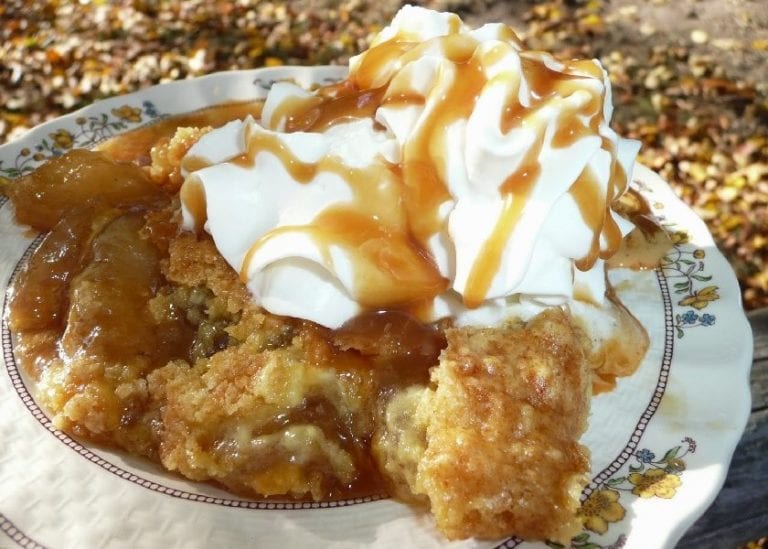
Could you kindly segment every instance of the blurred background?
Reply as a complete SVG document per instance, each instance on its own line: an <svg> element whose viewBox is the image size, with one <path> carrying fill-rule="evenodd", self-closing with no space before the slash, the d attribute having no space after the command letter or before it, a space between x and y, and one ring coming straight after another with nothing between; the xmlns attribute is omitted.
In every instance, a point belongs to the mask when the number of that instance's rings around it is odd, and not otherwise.
<svg viewBox="0 0 768 549"><path fill-rule="evenodd" d="M472 26L495 20L509 23L530 47L548 50L563 58L596 57L608 68L614 87L614 126L622 135L643 140L641 161L661 174L708 224L721 250L726 254L740 279L746 308L768 307L768 0L554 0L546 2L477 0L435 0L414 2L434 9L456 11ZM242 0L44 1L4 0L0 6L0 144L19 136L30 127L103 98L171 80L193 77L216 71L273 65L342 63L362 49L404 2L389 0L300 0L281 2Z"/></svg>

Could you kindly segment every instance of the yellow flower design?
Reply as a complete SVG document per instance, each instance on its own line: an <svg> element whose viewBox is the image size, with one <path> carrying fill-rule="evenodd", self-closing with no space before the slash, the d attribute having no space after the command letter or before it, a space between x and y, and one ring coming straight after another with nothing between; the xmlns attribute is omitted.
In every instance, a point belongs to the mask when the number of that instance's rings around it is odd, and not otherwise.
<svg viewBox="0 0 768 549"><path fill-rule="evenodd" d="M579 512L585 528L601 535L606 532L610 523L619 522L625 517L625 510L622 505L618 502L619 496L619 492L611 489L601 489L591 494L583 503Z"/></svg>
<svg viewBox="0 0 768 549"><path fill-rule="evenodd" d="M693 257L696 259L702 259L706 256L705 250L701 249L696 249L693 253Z"/></svg>
<svg viewBox="0 0 768 549"><path fill-rule="evenodd" d="M118 108L112 109L112 114L117 117L124 120L135 123L141 122L141 109L127 105L124 105Z"/></svg>
<svg viewBox="0 0 768 549"><path fill-rule="evenodd" d="M72 147L74 141L74 137L71 133L64 129L60 129L55 132L48 134L54 142L58 148L64 149L68 149Z"/></svg>
<svg viewBox="0 0 768 549"><path fill-rule="evenodd" d="M679 476L668 473L662 469L652 469L642 473L633 473L629 475L628 479L634 486L632 493L643 498L660 497L658 498L671 499L675 494L677 488L682 484Z"/></svg>
<svg viewBox="0 0 768 549"><path fill-rule="evenodd" d="M670 236L673 245L679 245L684 244L688 242L690 238L689 234L685 231L680 230L673 232Z"/></svg>
<svg viewBox="0 0 768 549"><path fill-rule="evenodd" d="M708 286L696 291L691 295L680 301L679 304L683 306L691 306L699 310L703 309L711 302L716 300L720 297L717 292L718 286Z"/></svg>

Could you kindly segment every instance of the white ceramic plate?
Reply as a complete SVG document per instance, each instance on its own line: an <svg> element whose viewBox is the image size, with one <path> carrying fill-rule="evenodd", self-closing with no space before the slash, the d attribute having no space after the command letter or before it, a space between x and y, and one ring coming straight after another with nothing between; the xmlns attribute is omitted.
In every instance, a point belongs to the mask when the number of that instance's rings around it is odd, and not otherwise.
<svg viewBox="0 0 768 549"><path fill-rule="evenodd" d="M624 302L647 328L653 343L638 373L621 381L615 391L594 398L590 427L584 439L592 452L592 481L584 492L584 532L572 542L573 547L660 547L673 545L713 500L724 480L732 454L746 422L750 407L748 380L752 349L751 333L741 306L739 287L729 265L716 248L703 223L675 197L667 185L648 169L637 165L633 180L674 236L675 246L658 272L613 271L610 275ZM0 369L0 546L43 547L291 547L336 546L427 547L445 545L427 516L389 499L308 504L262 502L242 499L212 487L167 474L149 462L82 443L54 429L43 411L36 406L30 385L15 363L10 335L4 322L2 328L3 363ZM332 67L283 67L217 74L163 85L98 103L34 129L20 140L0 148L0 175L12 179L72 147L90 147L111 136L143 125L165 115L187 112L226 101L260 99L274 81L290 77L305 85L331 82L343 77L343 69ZM0 284L4 289L36 241L27 230L13 224L10 203L0 201ZM458 541L451 546L513 547L526 544L510 538L493 542Z"/></svg>

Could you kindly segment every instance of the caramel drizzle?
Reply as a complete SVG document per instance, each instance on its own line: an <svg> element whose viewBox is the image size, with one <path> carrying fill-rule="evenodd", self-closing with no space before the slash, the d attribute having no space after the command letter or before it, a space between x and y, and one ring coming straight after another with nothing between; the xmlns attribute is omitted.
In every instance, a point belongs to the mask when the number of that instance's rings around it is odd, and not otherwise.
<svg viewBox="0 0 768 549"><path fill-rule="evenodd" d="M202 232L207 216L207 204L204 189L197 179L187 179L180 188L180 198L183 204L185 204L194 222L194 231L199 234Z"/></svg>
<svg viewBox="0 0 768 549"><path fill-rule="evenodd" d="M461 35L451 35L443 38L442 43L444 53L454 64L455 71L453 75L441 73L432 94L440 94L439 100L432 101L430 111L424 114L422 123L410 140L405 144L402 161L405 205L412 232L416 241L425 246L430 237L442 230L442 222L439 217L439 206L451 197L445 182L448 176L444 172L443 158L446 152L445 136L447 128L457 121L469 117L486 82L483 70L483 60L476 53L476 43Z"/></svg>
<svg viewBox="0 0 768 549"><path fill-rule="evenodd" d="M190 173L207 167L211 164L203 158L198 156L186 155L182 160L181 165L182 169L188 173Z"/></svg>
<svg viewBox="0 0 768 549"><path fill-rule="evenodd" d="M501 264L504 249L512 233L522 217L535 185L539 180L541 169L539 158L544 142L544 128L535 118L538 110L554 97L568 95L580 88L577 81L586 77L570 72L576 69L599 78L599 68L591 62L577 62L566 66L564 73L550 69L541 60L521 56L522 72L531 91L532 103L527 109L517 101L519 85L508 85L507 103L501 122L502 133L506 134L514 128L527 124L537 124L537 140L529 149L516 171L505 180L500 189L504 200L502 211L491 233L482 246L468 277L464 293L464 302L467 307L477 307L484 301ZM575 261L576 268L589 271L599 257L604 258L614 254L621 242L621 232L610 214L610 204L626 185L626 176L616 160L614 144L603 137L602 144L612 155L611 179L609 183L607 200L601 200L600 188L590 168L586 167L569 190L579 209L583 220L592 232L591 247L585 256ZM597 135L602 118L602 96L593 93L591 99L580 109L562 108L551 143L554 148L563 148L588 135ZM605 238L606 248L601 252L601 235ZM582 123L581 117L588 117L589 125Z"/></svg>
<svg viewBox="0 0 768 549"><path fill-rule="evenodd" d="M357 90L347 88L340 90L340 94L332 97L314 97L289 103L285 108L281 106L274 116L274 120L279 120L281 116L286 118L285 131L290 132L300 131L309 132L322 132L336 124L360 118L373 118L375 111L381 103L385 89Z"/></svg>
<svg viewBox="0 0 768 549"><path fill-rule="evenodd" d="M307 127L315 121L307 113L318 113L317 107L323 104L324 100L321 96L311 96L307 97L288 97L283 99L273 112L269 125L270 129L277 131L279 130L278 124L281 120L285 121L284 131L296 131L300 128ZM304 120L298 121L299 117L304 118ZM294 129L295 124L299 127Z"/></svg>
<svg viewBox="0 0 768 549"><path fill-rule="evenodd" d="M485 299L494 277L499 270L503 256L504 249L511 235L521 218L535 184L539 178L541 166L537 159L543 146L543 131L536 143L530 147L516 171L507 178L502 185L503 207L500 215L490 235L483 244L468 277L463 295L465 305L469 308L478 307Z"/></svg>
<svg viewBox="0 0 768 549"><path fill-rule="evenodd" d="M354 118L372 117L380 105L426 105L417 129L402 151L402 163L385 174L372 169L351 170L330 156L315 164L302 162L275 136L258 134L247 137L248 151L234 162L251 166L258 152L267 152L278 158L294 180L307 184L322 170L340 175L356 193L353 204L332 207L320 214L309 227L285 227L269 233L251 247L243 264L243 276L252 257L269 239L287 230L308 232L322 248L326 263L330 264L330 245L340 245L362 250L372 242L362 263L375 266L374 271L356 264L356 282L360 304L373 307L408 301L425 303L448 287L426 250L429 238L443 229L438 207L450 198L445 170L446 129L459 120L468 119L483 88L489 84L484 69L512 49L521 49L517 37L486 51L479 49L477 40L459 33L458 23L451 34L416 44L410 36L397 36L366 51L350 78L343 83L320 89L316 97L288 102L276 111L273 120L286 119L286 131L323 131L334 124ZM538 53L520 52L522 72L507 83L507 103L499 124L503 135L522 124L535 124L538 137L517 168L501 185L502 210L472 267L464 293L465 304L470 307L481 305L500 267L505 246L524 213L535 185L540 182L541 167L539 158L544 142L545 127L536 118L536 112L555 97L566 97L578 90L588 90L592 97L580 108L563 108L550 145L561 149L588 135L599 135L603 95L580 85L580 80L591 78L602 80L602 70L591 61L572 61L559 70L549 69ZM587 166L569 190L593 236L588 253L574 262L581 271L591 268L598 259L611 256L621 244L621 233L610 212L612 201L627 189L627 177L616 159L615 145L605 137L601 144L612 156L611 174L605 198L601 200L602 190ZM443 66L427 98L409 89L399 89L390 82L399 69L438 44L450 65ZM374 287L373 281L413 285L414 292L392 291L393 297ZM521 75L531 90L531 104L523 107L518 99ZM384 187L402 193L402 199L377 194L375 181L392 180ZM391 203L398 204L398 214L381 215L380 209ZM193 211L199 209L193 196Z"/></svg>
<svg viewBox="0 0 768 549"><path fill-rule="evenodd" d="M402 57L418 45L416 42L410 42L399 37L368 49L354 73L350 75L349 82L355 89L364 90L383 86L390 81L392 77L404 64Z"/></svg>
<svg viewBox="0 0 768 549"><path fill-rule="evenodd" d="M338 246L347 250L353 258L355 298L364 308L410 309L423 306L423 301L432 299L448 287L448 282L440 273L430 255L412 239L407 229L406 219L399 196L401 191L398 177L383 164L362 168L349 168L336 156L326 156L316 163L306 163L297 158L276 135L257 133L247 136L247 152L234 161L241 165L252 165L257 154L267 152L277 158L295 181L308 185L320 172L331 173L343 179L353 192L353 202L328 207L317 215L310 225L284 226L269 231L250 247L243 260L240 275L243 281L247 281L250 265L256 254L269 241L288 232L296 232L309 235L320 249L326 269L333 269L331 247Z"/></svg>

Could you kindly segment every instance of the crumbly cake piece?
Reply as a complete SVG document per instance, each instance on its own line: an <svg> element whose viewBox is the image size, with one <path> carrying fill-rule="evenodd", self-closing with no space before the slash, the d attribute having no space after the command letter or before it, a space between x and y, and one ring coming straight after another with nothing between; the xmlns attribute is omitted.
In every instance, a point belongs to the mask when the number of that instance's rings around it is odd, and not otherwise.
<svg viewBox="0 0 768 549"><path fill-rule="evenodd" d="M527 324L496 329L464 328L447 330L448 347L442 353L439 366L432 370L432 388L401 393L390 401L382 429L378 430L374 449L383 470L388 472L400 492L407 486L413 494L426 494L438 527L450 540L468 537L497 538L511 533L527 539L547 539L565 543L582 528L577 516L579 497L589 469L588 450L577 442L586 427L590 394L590 376L580 338L568 315L557 308L539 314Z"/></svg>
<svg viewBox="0 0 768 549"><path fill-rule="evenodd" d="M206 302L206 320L224 319L227 345L202 355L191 368L185 361L172 362L148 376L149 390L163 402L160 458L164 466L195 480L214 480L234 491L248 495L288 495L321 499L337 496L369 472L364 440L370 436L376 388L371 368L355 354L338 351L327 340L324 331L308 323L267 314L253 304L237 274L227 265L208 237L181 233L170 242L165 274L169 281L183 288L203 288L212 295Z"/></svg>
<svg viewBox="0 0 768 549"><path fill-rule="evenodd" d="M151 164L145 168L151 179L170 193L178 192L184 180L181 173L181 161L191 147L204 135L212 130L211 126L203 127L178 127L172 137L161 140L152 147L150 151Z"/></svg>
<svg viewBox="0 0 768 549"><path fill-rule="evenodd" d="M400 500L429 505L429 500L425 495L416 493L418 466L425 453L427 444L426 431L430 421L432 391L421 385L412 385L393 393L382 408L378 418L372 442L372 453L376 459L378 466L388 483L390 492Z"/></svg>
<svg viewBox="0 0 768 549"><path fill-rule="evenodd" d="M372 429L369 410L376 395L371 372L358 361L336 357L324 339L310 329L300 329L287 345L275 347L269 337L264 337L264 318L253 315L248 323L254 328L244 342L216 353L209 359L199 360L192 369L184 362L172 363L152 373L148 379L150 390L163 395L163 435L160 445L160 457L164 466L195 480L215 480L237 492L246 494L310 496L317 500L334 496L356 480L360 473L359 439Z"/></svg>
<svg viewBox="0 0 768 549"><path fill-rule="evenodd" d="M241 311L249 305L251 300L246 287L239 279L237 273L230 267L219 253L210 237L204 236L198 237L191 233L182 232L169 242L169 257L164 266L164 273L168 280L176 284L188 287L199 287L208 289L216 296L224 300L227 311L234 313Z"/></svg>

